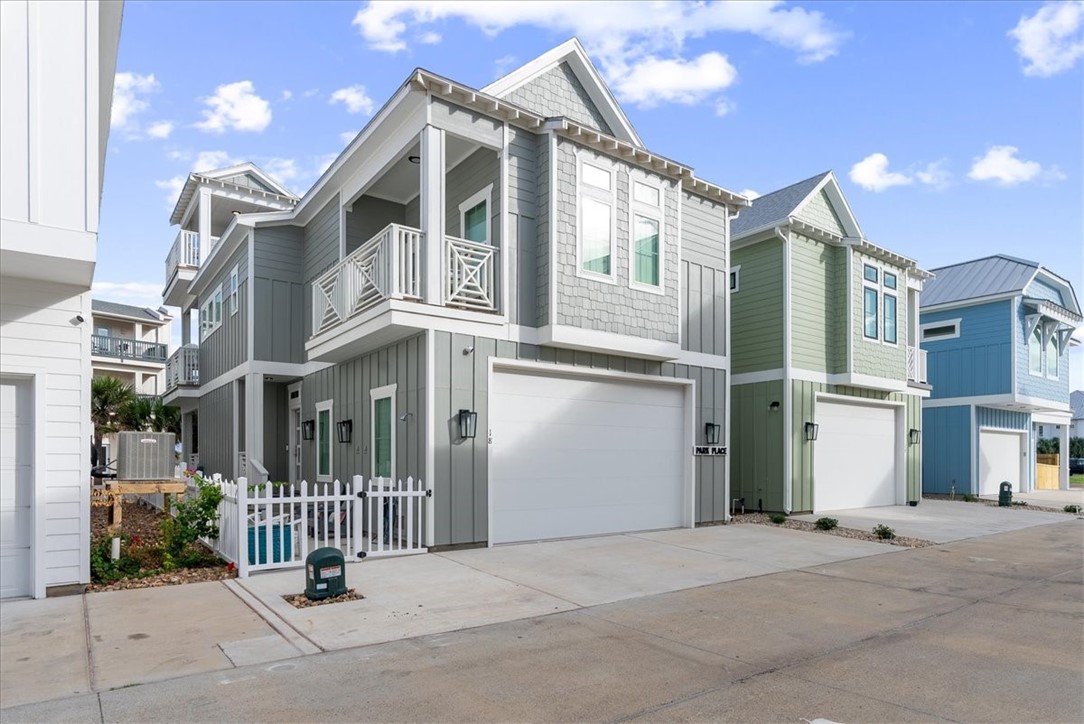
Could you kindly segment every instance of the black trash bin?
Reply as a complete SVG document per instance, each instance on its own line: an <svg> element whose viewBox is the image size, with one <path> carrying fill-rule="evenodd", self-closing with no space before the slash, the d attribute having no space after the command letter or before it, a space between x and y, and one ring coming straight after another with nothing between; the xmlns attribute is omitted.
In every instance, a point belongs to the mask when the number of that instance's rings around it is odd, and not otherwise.
<svg viewBox="0 0 1084 724"><path fill-rule="evenodd" d="M336 596L347 593L345 579L345 562L343 554L338 548L324 547L309 553L306 559L306 581L305 596L311 600L317 600Z"/></svg>

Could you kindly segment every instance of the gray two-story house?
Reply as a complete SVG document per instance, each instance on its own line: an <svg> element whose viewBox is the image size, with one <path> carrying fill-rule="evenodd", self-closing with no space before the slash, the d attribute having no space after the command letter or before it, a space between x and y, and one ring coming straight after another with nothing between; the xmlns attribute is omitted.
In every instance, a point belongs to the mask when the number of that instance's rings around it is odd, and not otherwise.
<svg viewBox="0 0 1084 724"><path fill-rule="evenodd" d="M173 364L177 400L188 404L186 444L206 471L295 482L347 480L354 476L422 479L432 491L429 545L496 543L684 526L726 519L729 494L725 447L728 437L729 221L746 199L696 177L689 166L648 151L579 45L573 39L481 90L417 69L302 198L296 200L251 166L229 194L200 189L226 179L197 180L179 204L175 219L221 219L205 228L215 243L196 242L204 252L178 296L188 316L201 309L199 346L182 348Z"/></svg>

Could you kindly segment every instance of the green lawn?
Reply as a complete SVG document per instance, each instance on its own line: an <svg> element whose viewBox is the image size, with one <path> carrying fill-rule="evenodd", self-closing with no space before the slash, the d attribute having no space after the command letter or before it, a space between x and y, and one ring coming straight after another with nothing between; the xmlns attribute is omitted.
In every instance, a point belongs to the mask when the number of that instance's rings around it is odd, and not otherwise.
<svg viewBox="0 0 1084 724"><path fill-rule="evenodd" d="M1077 475L1070 475L1070 485L1075 486L1084 487L1084 475L1079 474Z"/></svg>

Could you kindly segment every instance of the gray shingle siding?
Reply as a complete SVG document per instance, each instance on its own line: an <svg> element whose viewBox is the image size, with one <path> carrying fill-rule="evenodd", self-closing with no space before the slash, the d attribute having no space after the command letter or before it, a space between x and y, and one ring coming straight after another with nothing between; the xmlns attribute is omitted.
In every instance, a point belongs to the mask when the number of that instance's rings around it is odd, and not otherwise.
<svg viewBox="0 0 1084 724"><path fill-rule="evenodd" d="M511 215L509 222L512 237L507 239L504 248L509 257L507 267L510 271L509 304L508 314L510 323L532 326L536 325L536 270L534 265L537 244L536 235L538 180L538 145L546 140L527 131L509 127L508 169L508 210Z"/></svg>
<svg viewBox="0 0 1084 724"><path fill-rule="evenodd" d="M612 131L578 79L568 65L564 62L506 95L507 100L541 115L549 117L564 116L579 123L612 135Z"/></svg>
<svg viewBox="0 0 1084 724"><path fill-rule="evenodd" d="M541 136L538 142L538 162L536 244L535 252L536 266L536 308L535 321L538 326L549 324L550 316L549 302L550 286L550 218L551 214L550 179L552 171L551 146L552 135Z"/></svg>

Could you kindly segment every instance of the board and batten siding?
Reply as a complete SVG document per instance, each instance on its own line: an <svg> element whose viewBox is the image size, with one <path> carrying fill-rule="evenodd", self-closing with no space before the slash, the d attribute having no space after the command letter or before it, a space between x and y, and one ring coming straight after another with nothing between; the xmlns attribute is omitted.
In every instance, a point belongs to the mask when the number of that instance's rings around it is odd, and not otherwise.
<svg viewBox="0 0 1084 724"><path fill-rule="evenodd" d="M234 444L234 399L238 392L235 386L240 384L238 380L221 386L199 397L199 459L200 465L208 476L218 473L228 478L233 478L235 465ZM245 409L239 404L238 411Z"/></svg>
<svg viewBox="0 0 1084 724"><path fill-rule="evenodd" d="M254 357L258 360L298 363L304 362L304 332L303 311L305 307L305 286L302 279L303 235L301 228L290 226L255 229L254 247Z"/></svg>
<svg viewBox="0 0 1084 724"><path fill-rule="evenodd" d="M242 242L210 285L200 294L199 303L203 304L219 290L222 294L222 324L208 335L200 331L199 351L199 369L201 381L205 383L248 361L248 317L249 291L248 276L249 266L248 243ZM236 313L230 313L228 306L229 278L235 266L238 270L238 309Z"/></svg>
<svg viewBox="0 0 1084 724"><path fill-rule="evenodd" d="M307 340L312 335L312 298L311 285L313 281L333 266L338 263L340 248L339 210L337 197L331 199L309 222L304 229L304 261L303 265L304 301L304 335Z"/></svg>
<svg viewBox="0 0 1084 724"><path fill-rule="evenodd" d="M726 253L726 206L683 191L680 196L682 225L681 252L680 316L682 349L718 355L726 355L727 287L729 280Z"/></svg>
<svg viewBox="0 0 1084 724"><path fill-rule="evenodd" d="M853 346L852 372L894 380L906 380L906 364L908 329L907 278L904 270L853 250L852 279L852 324ZM897 289L893 292L878 286L878 335L876 340L864 337L863 274L865 264L876 266L879 270L878 277L882 279L884 270L896 274L898 282ZM883 298L886 291L895 295L897 299L897 344L883 343Z"/></svg>
<svg viewBox="0 0 1084 724"><path fill-rule="evenodd" d="M784 420L783 411L783 380L734 385L731 390L731 435L730 440L731 498L744 498L746 510L782 511L784 506L783 489L784 468L783 463ZM772 409L772 402L779 403L777 409Z"/></svg>
<svg viewBox="0 0 1084 724"><path fill-rule="evenodd" d="M391 223L406 225L406 210L405 205L383 199L363 195L355 201L352 206L347 208L345 216L345 255L349 255L375 236Z"/></svg>
<svg viewBox="0 0 1084 724"><path fill-rule="evenodd" d="M791 365L797 368L834 374L846 371L846 343L847 325L846 302L846 250L819 242L794 232L790 234L791 274Z"/></svg>
<svg viewBox="0 0 1084 724"><path fill-rule="evenodd" d="M510 275L507 313L510 323L537 327L537 300L536 237L538 180L538 145L541 139L533 133L509 126L508 167L508 206L510 238L505 240L502 252L508 255L507 266Z"/></svg>
<svg viewBox="0 0 1084 724"><path fill-rule="evenodd" d="M424 431L426 426L425 381L426 348L425 335L418 335L305 376L302 386L302 420L316 419L316 403L333 400L331 436L333 478L348 482L354 474L369 477L373 475L371 445L372 427L370 390L396 383L394 431L395 442L394 477L405 480L409 476L428 482L425 467ZM317 447L314 440L302 440L302 478L311 482L316 480L315 464ZM353 420L352 443L344 444L337 441L334 422L346 419Z"/></svg>
<svg viewBox="0 0 1084 724"><path fill-rule="evenodd" d="M490 430L489 407L489 358L528 360L551 364L695 380L696 386L694 430L703 430L704 422L720 422L724 419L727 401L727 379L724 371L610 355L546 347L445 332L435 332L434 337L435 468L433 474L435 529L436 545L486 542L488 534L488 456L486 432ZM727 458L700 457L695 462L695 518L697 522L721 521L725 518L727 507L725 486ZM456 417L459 408L478 411L478 436L472 440L458 440ZM495 446L501 444L501 430L493 430ZM468 354L462 352L469 348L474 350Z"/></svg>
<svg viewBox="0 0 1084 724"><path fill-rule="evenodd" d="M89 444L93 429L90 423L91 325L71 322L78 315L91 320L91 294L85 288L0 276L0 324L3 328L3 343L0 347L0 370L6 375L38 374L29 394L43 400L38 408L45 416L39 421L44 437L34 437L44 458L33 462L40 487L29 492L34 499L30 510L43 505L44 536L36 535L31 547L44 541L42 568L35 575L43 576L45 587L89 582L90 574L85 542L89 540L90 493ZM8 450L6 439L4 455L15 454ZM31 410L37 401L31 400Z"/></svg>
<svg viewBox="0 0 1084 724"><path fill-rule="evenodd" d="M784 331L783 244L780 239L773 237L764 241L732 251L731 268L740 266L739 289L731 294L731 370L735 374L782 368L784 363Z"/></svg>
<svg viewBox="0 0 1084 724"><path fill-rule="evenodd" d="M925 493L962 495L971 492L972 450L972 430L971 407L966 405L947 407L927 407L922 410L923 429L922 444L923 464L922 489Z"/></svg>
<svg viewBox="0 0 1084 724"><path fill-rule="evenodd" d="M290 458L286 447L290 442L288 385L284 383L263 382L264 401L263 420L263 457L261 461L268 473L268 479L272 481L288 481L290 473L289 468Z"/></svg>
<svg viewBox="0 0 1084 724"><path fill-rule="evenodd" d="M924 325L959 319L959 338L926 340L920 344L927 352L927 378L933 388L931 398L938 399L1011 393L1013 375L1018 373L1013 358L1012 345L1013 303L1010 299L973 306L920 313L920 323ZM1027 375L1027 352L1023 337L1023 320L1019 319L1018 345L1023 346L1023 375Z"/></svg>
<svg viewBox="0 0 1084 724"><path fill-rule="evenodd" d="M445 174L445 234L464 239L461 223L460 205L467 199L491 185L491 192L489 212L489 221L490 245L499 247L501 238L500 212L502 208L499 159L496 151L486 148L479 148Z"/></svg>

